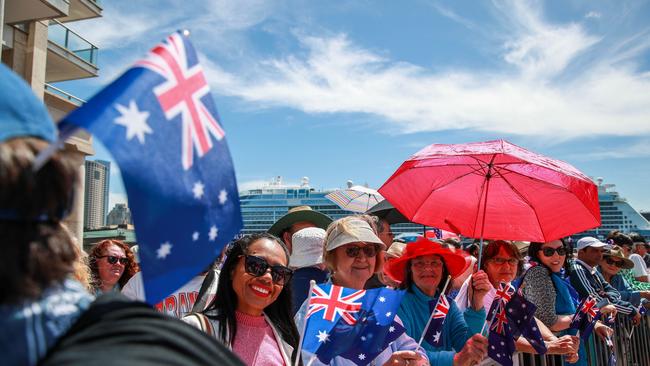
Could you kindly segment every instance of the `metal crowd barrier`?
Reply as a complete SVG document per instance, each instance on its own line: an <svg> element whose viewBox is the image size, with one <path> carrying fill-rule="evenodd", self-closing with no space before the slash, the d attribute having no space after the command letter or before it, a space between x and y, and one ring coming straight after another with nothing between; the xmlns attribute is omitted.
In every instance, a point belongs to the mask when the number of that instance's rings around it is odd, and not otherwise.
<svg viewBox="0 0 650 366"><path fill-rule="evenodd" d="M612 336L613 348L616 358L616 366L650 366L650 316L644 316L638 326L633 326L630 320L618 316L614 326L614 335ZM607 366L609 361L610 353L610 349L601 338L593 334L586 344L587 361L590 366ZM525 354L519 354L519 366L563 366L568 365L561 356L550 355L544 356Z"/></svg>

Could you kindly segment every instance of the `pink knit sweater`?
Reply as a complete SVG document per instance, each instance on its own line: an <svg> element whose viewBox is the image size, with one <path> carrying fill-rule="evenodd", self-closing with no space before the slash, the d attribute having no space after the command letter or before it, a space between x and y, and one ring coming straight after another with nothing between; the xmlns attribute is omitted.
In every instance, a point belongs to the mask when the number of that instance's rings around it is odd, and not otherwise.
<svg viewBox="0 0 650 366"><path fill-rule="evenodd" d="M237 332L232 347L233 351L237 354L246 365L253 366L270 366L285 365L284 361L277 342L273 333L272 329L263 316L254 316L239 312L236 312Z"/></svg>

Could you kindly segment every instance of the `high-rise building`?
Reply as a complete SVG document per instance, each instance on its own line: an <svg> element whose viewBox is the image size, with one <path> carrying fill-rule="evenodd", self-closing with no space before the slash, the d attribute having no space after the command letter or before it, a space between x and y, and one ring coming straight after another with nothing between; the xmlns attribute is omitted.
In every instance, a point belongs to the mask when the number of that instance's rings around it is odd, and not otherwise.
<svg viewBox="0 0 650 366"><path fill-rule="evenodd" d="M108 215L106 221L107 226L113 225L117 225L132 224L132 218L131 213L128 207L123 203L117 203L111 210Z"/></svg>
<svg viewBox="0 0 650 366"><path fill-rule="evenodd" d="M98 76L97 64L98 48L70 29L65 25L71 22L103 16L99 0L0 0L0 27L1 61L26 80L37 96L43 100L54 120L58 121L66 114L79 106L83 101L51 83ZM80 180L82 184L78 189L76 203L66 222L72 233L78 238L80 243L83 236L83 192L84 162L85 156L94 154L90 135L82 131L66 141L65 149L72 153L79 167Z"/></svg>
<svg viewBox="0 0 650 366"><path fill-rule="evenodd" d="M84 206L84 228L90 229L94 229L102 227L106 225L106 219L108 212L108 202L110 178L110 162L101 160L91 161L87 160L85 163L85 183Z"/></svg>

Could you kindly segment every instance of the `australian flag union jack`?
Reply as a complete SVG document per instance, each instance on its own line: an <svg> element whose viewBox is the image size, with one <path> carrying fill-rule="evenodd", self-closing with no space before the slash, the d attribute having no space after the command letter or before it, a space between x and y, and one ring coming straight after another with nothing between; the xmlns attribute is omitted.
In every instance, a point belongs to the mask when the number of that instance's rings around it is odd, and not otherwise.
<svg viewBox="0 0 650 366"><path fill-rule="evenodd" d="M425 331L424 341L426 341L435 347L442 347L442 340L443 326L450 307L448 298L443 294L438 299L430 301L429 304L431 314L431 320L428 327Z"/></svg>
<svg viewBox="0 0 650 366"><path fill-rule="evenodd" d="M498 303L494 312L494 316L490 324L488 339L488 356L503 366L513 366L512 356L515 351L515 343L508 323L508 319L506 313L506 307L503 303Z"/></svg>
<svg viewBox="0 0 650 366"><path fill-rule="evenodd" d="M515 351L515 340L523 335L539 354L545 354L547 350L540 331L537 326L534 316L536 309L535 305L525 299L520 290L518 291L509 283L500 283L500 284L490 310L491 317L490 330L488 338L488 356L503 366L510 366L513 364L512 355Z"/></svg>
<svg viewBox="0 0 650 366"><path fill-rule="evenodd" d="M587 341L592 332L596 322L601 316L600 309L596 306L597 300L591 296L588 296L582 300L572 319L570 326L571 329L576 329L580 331L580 337L583 341Z"/></svg>
<svg viewBox="0 0 650 366"><path fill-rule="evenodd" d="M327 283L315 285L309 298L309 304L307 308L305 330L303 336L303 347L305 357L316 357L325 364L329 364L333 358L339 356L347 359L358 365L367 365L392 342L404 333L404 328L394 320L397 311L405 292L383 288L360 290L355 290ZM310 360L303 357L303 363L308 364Z"/></svg>
<svg viewBox="0 0 650 366"><path fill-rule="evenodd" d="M60 125L62 137L68 134L72 127L86 128L109 150L120 167L135 225L147 301L154 304L183 285L208 265L226 244L240 231L242 224L236 179L230 154L215 106L195 51L186 34L178 32L171 35L112 83L102 90L84 105L67 116Z"/></svg>

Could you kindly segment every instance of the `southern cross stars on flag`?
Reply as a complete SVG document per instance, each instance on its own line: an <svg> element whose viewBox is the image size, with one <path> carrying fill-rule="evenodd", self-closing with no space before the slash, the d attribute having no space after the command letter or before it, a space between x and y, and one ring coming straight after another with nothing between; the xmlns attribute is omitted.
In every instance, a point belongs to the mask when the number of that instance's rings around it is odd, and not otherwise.
<svg viewBox="0 0 650 366"><path fill-rule="evenodd" d="M306 365L311 357L317 357L322 362L328 364L335 357L340 356L348 359L359 365L365 365L369 363L386 348L387 344L398 338L404 331L400 324L394 322L394 318L405 292L385 288L362 290L353 290L328 283L315 285L310 296L305 319L306 323L303 335L303 348L305 357L304 361Z"/></svg>
<svg viewBox="0 0 650 366"><path fill-rule="evenodd" d="M570 326L571 329L576 329L580 331L580 337L585 341L588 339L594 327L596 322L601 317L600 309L596 306L597 302L592 296L588 296L582 300L577 310L572 319Z"/></svg>
<svg viewBox="0 0 650 366"><path fill-rule="evenodd" d="M152 49L149 54L81 107L66 117L60 127L65 137L73 125L87 129L107 147L119 165L127 192L140 250L141 264L147 301L154 304L184 284L207 266L217 255L223 246L239 233L242 225L238 193L232 161L215 106L195 51L185 34L176 32Z"/></svg>
<svg viewBox="0 0 650 366"><path fill-rule="evenodd" d="M503 366L513 366L512 356L515 351L515 343L510 330L506 313L506 308L504 304L499 302L496 307L493 319L490 325L488 339L488 356Z"/></svg>
<svg viewBox="0 0 650 366"><path fill-rule="evenodd" d="M428 328L425 331L425 336L424 338L427 342L436 347L442 347L442 336L444 322L449 311L450 304L447 298L444 294L437 299L429 302L430 312L432 312L432 318Z"/></svg>
<svg viewBox="0 0 650 366"><path fill-rule="evenodd" d="M521 336L527 339L530 344L534 347L538 354L545 354L547 349L540 331L534 316L536 310L536 306L524 298L520 288L511 298L506 305L506 314L511 332L514 340Z"/></svg>

